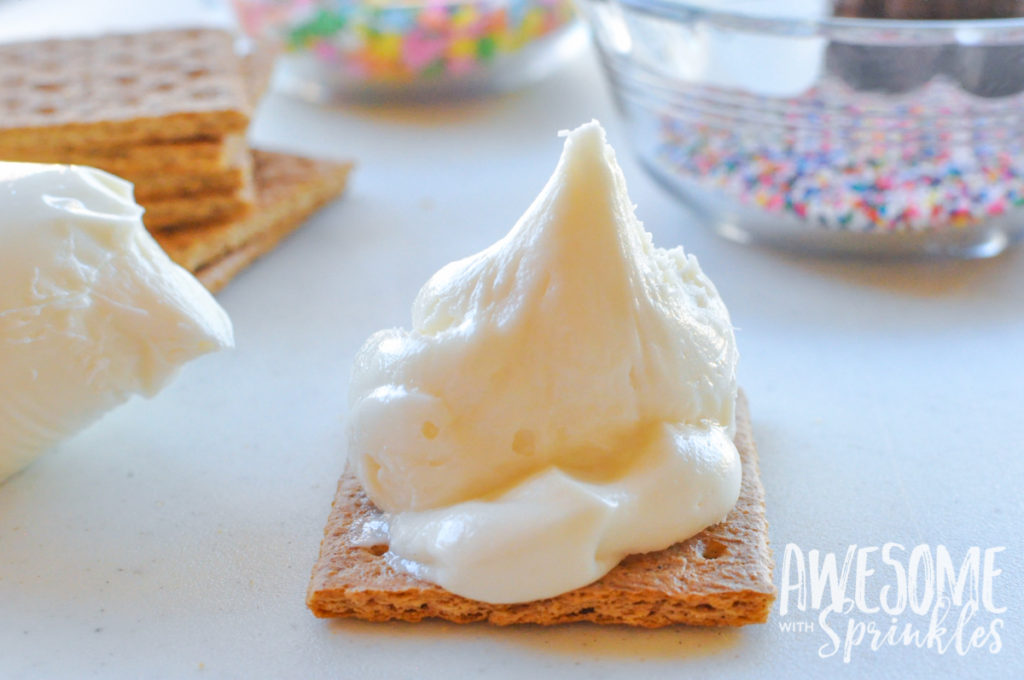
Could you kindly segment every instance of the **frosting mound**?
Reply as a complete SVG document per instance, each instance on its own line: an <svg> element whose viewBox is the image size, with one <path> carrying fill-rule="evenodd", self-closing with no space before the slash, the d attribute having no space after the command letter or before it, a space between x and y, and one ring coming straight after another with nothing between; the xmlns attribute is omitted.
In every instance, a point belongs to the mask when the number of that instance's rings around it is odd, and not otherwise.
<svg viewBox="0 0 1024 680"><path fill-rule="evenodd" d="M598 579L627 554L662 549L725 517L739 495L740 465L733 442L737 352L729 316L713 285L683 249L658 249L633 213L623 175L599 125L594 121L568 134L561 160L545 188L508 235L483 252L445 266L426 283L413 305L411 330L384 330L370 337L356 358L350 390L349 456L370 498L387 513L392 562L457 594L492 602L526 601L555 595Z"/></svg>
<svg viewBox="0 0 1024 680"><path fill-rule="evenodd" d="M181 365L198 356L233 344L232 326L225 312L193 276L171 262L145 229L129 183L106 173L85 167L0 162L0 434L0 482L24 466L49 447L87 425L135 394L154 395L176 374Z"/></svg>

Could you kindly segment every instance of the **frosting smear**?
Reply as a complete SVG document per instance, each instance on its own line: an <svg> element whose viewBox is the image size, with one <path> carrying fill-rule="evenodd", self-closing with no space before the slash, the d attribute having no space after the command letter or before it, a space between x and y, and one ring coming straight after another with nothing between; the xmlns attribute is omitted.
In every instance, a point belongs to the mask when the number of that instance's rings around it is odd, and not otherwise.
<svg viewBox="0 0 1024 680"><path fill-rule="evenodd" d="M172 262L145 229L129 183L105 172L86 167L0 162L0 482L32 461L36 456L136 394L153 396L177 373L181 365L198 356L233 345L232 325L226 313L195 278Z"/></svg>

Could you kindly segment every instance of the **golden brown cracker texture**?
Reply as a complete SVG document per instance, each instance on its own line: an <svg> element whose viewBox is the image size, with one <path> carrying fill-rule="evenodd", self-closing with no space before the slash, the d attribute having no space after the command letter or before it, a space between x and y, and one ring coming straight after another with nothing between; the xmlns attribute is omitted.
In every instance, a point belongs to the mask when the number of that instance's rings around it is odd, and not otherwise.
<svg viewBox="0 0 1024 680"><path fill-rule="evenodd" d="M683 624L706 626L735 626L766 621L775 595L763 490L746 399L741 395L738 405L736 444L741 456L743 471L740 499L725 520L666 550L629 556L597 582L555 597L521 604L490 604L465 598L391 568L383 554L387 546L366 547L356 544L352 529L380 515L350 471L342 476L307 593L307 606L319 617L353 617L372 621L442 619L460 623L483 621L500 625L527 623L546 625L583 621L649 627Z"/></svg>

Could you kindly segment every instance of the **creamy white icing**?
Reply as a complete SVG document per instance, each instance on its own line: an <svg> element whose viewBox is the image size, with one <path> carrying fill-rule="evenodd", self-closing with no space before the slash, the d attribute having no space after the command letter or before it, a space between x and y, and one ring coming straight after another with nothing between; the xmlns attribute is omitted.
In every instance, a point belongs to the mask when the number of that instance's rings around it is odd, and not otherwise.
<svg viewBox="0 0 1024 680"><path fill-rule="evenodd" d="M457 594L494 603L527 601L556 595L598 579L628 554L662 549L724 518L739 494L740 462L733 442L737 352L728 313L713 285L683 249L658 249L633 213L623 175L599 125L594 121L568 134L561 160L545 188L508 235L483 252L445 266L426 283L413 304L411 331L392 329L373 334L356 357L350 390L349 457L369 497L385 512L391 562Z"/></svg>
<svg viewBox="0 0 1024 680"><path fill-rule="evenodd" d="M104 172L84 167L0 162L0 482L58 441L72 434L136 393L152 397L177 371L180 366L195 357L233 344L232 326L225 312L193 276L170 261L141 224L142 209L133 201L131 184Z"/></svg>

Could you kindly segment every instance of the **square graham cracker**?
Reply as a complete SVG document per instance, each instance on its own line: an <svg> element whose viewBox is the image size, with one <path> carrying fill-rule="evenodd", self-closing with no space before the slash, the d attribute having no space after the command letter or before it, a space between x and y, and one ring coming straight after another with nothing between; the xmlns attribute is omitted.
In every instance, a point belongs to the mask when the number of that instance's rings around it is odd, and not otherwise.
<svg viewBox="0 0 1024 680"><path fill-rule="evenodd" d="M120 176L134 184L136 201L144 205L149 201L155 199L178 198L184 196L197 196L209 194L229 194L239 192L252 185L253 179L252 155L247 145L231 159L227 168L210 172L183 171L179 172L138 172L122 173Z"/></svg>
<svg viewBox="0 0 1024 680"><path fill-rule="evenodd" d="M357 479L348 469L341 479L307 593L307 605L317 617L352 617L371 621L441 619L459 623L482 621L499 625L526 623L549 625L583 621L654 628L674 624L705 626L736 626L766 621L775 595L764 498L746 398L741 393L737 406L737 445L742 463L741 497L726 519L689 539L658 552L631 555L596 582L552 598L517 604L490 604L462 597L389 567L383 554L383 546L368 548L353 544L352 528L381 514L364 494Z"/></svg>
<svg viewBox="0 0 1024 680"><path fill-rule="evenodd" d="M255 203L255 190L251 183L247 183L237 190L219 193L209 193L171 197L152 198L138 201L144 208L143 222L150 231L186 228L192 225L215 223L242 219L249 214Z"/></svg>
<svg viewBox="0 0 1024 680"><path fill-rule="evenodd" d="M317 160L289 154L257 150L253 154L256 200L255 208L246 218L155 232L153 236L175 262L191 271L212 291L217 292L245 267L274 248L283 238L302 225L311 214L344 191L352 164Z"/></svg>
<svg viewBox="0 0 1024 680"><path fill-rule="evenodd" d="M8 149L0 148L0 158L7 161L85 165L95 167L126 178L132 176L159 173L210 173L223 171L235 165L240 154L249 150L244 135L238 133L216 138L203 138L170 142L157 142L125 146L110 146L94 148L68 149L44 147L33 149L15 147Z"/></svg>
<svg viewBox="0 0 1024 680"><path fill-rule="evenodd" d="M251 107L242 60L235 52L231 33L214 29L182 29L107 36L85 39L61 39L0 45L0 149L94 148L204 138L219 138L232 133L243 133L248 125Z"/></svg>

